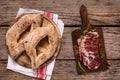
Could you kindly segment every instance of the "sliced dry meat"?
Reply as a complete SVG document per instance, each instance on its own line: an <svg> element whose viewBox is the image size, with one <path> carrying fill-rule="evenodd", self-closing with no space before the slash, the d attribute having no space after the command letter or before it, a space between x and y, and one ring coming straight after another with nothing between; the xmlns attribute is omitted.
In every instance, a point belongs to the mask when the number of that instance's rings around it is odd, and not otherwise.
<svg viewBox="0 0 120 80"><path fill-rule="evenodd" d="M89 31L84 37L83 39L78 39L79 50L80 60L87 68L91 70L95 70L98 69L101 63L100 55L99 46L99 36L97 32L93 32Z"/></svg>

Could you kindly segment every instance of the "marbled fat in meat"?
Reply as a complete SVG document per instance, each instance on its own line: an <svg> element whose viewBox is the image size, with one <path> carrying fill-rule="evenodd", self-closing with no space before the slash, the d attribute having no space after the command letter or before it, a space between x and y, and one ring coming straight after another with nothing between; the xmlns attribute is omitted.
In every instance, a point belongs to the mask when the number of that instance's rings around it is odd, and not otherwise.
<svg viewBox="0 0 120 80"><path fill-rule="evenodd" d="M93 32L89 31L84 37L81 41L81 39L78 39L79 51L80 58L81 62L91 70L95 70L95 69L99 68L99 67L101 63L100 55L98 54L100 54L99 49L99 36L97 32Z"/></svg>

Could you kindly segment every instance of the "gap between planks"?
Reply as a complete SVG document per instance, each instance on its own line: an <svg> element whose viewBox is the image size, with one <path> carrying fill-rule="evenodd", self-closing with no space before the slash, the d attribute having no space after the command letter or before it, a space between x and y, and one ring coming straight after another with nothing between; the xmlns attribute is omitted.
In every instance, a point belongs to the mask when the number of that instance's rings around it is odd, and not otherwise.
<svg viewBox="0 0 120 80"><path fill-rule="evenodd" d="M120 25L94 25L92 26L101 27L120 27ZM64 25L64 27L79 27L83 25L81 25ZM8 25L2 24L4 25L1 24L0 26L1 26L3 27L1 27L0 28L8 28L10 25Z"/></svg>

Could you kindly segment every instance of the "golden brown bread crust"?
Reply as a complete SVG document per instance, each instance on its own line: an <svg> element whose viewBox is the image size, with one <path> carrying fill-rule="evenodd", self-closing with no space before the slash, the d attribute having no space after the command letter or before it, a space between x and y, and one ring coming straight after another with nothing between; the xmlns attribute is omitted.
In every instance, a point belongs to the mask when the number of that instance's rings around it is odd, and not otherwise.
<svg viewBox="0 0 120 80"><path fill-rule="evenodd" d="M12 58L13 59L19 64L26 67L32 67L32 69L36 69L38 68L42 65L48 64L50 62L56 57L60 49L61 43L61 39L60 32L56 24L51 20L45 16L40 14L26 14L28 15L24 15L20 17L19 17L13 25L11 25L11 27L8 31L6 35L6 44L8 47L9 52Z"/></svg>

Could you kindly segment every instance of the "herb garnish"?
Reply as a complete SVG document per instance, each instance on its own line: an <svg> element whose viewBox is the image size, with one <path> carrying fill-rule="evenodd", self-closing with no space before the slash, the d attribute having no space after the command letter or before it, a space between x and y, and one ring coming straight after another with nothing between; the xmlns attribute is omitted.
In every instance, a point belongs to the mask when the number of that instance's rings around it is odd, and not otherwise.
<svg viewBox="0 0 120 80"><path fill-rule="evenodd" d="M105 56L104 52L103 54L102 52L100 56L102 57L100 58L102 58L106 57Z"/></svg>
<svg viewBox="0 0 120 80"><path fill-rule="evenodd" d="M83 31L83 35L87 35L86 34L88 31L88 29L86 29Z"/></svg>
<svg viewBox="0 0 120 80"><path fill-rule="evenodd" d="M81 41L84 37L82 34L80 37Z"/></svg>
<svg viewBox="0 0 120 80"><path fill-rule="evenodd" d="M95 32L96 30L97 29L92 29L91 24L90 25L89 21L88 19L88 24L85 30L84 28L82 32L82 36L81 34L80 39L83 39L86 34L90 31ZM80 30L82 30L81 28L80 26Z"/></svg>
<svg viewBox="0 0 120 80"><path fill-rule="evenodd" d="M92 29L92 32L95 32L96 30L97 29Z"/></svg>
<svg viewBox="0 0 120 80"><path fill-rule="evenodd" d="M83 67L82 66L79 60L78 61L78 65L81 70L86 74L87 73Z"/></svg>

